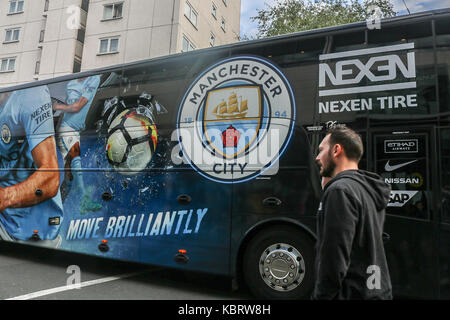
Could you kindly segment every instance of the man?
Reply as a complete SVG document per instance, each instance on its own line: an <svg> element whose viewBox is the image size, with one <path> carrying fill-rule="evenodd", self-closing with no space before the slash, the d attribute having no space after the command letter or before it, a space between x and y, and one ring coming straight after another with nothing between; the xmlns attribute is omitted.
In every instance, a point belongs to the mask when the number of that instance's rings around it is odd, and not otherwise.
<svg viewBox="0 0 450 320"><path fill-rule="evenodd" d="M312 298L317 299L392 299L392 290L382 237L385 214L385 209L389 201L390 187L376 174L357 169L363 152L363 146L360 136L351 129L343 127L335 127L330 130L319 146L319 153L316 159L325 187L318 213L316 257L316 281Z"/></svg>
<svg viewBox="0 0 450 320"><path fill-rule="evenodd" d="M55 247L59 246L61 239L58 235L63 213L61 198L59 192L59 172L54 133L51 98L47 86L41 86L17 91L0 94L0 122L1 130L0 153L0 239L12 241L26 241L31 239L33 235L38 236L41 242Z"/></svg>
<svg viewBox="0 0 450 320"><path fill-rule="evenodd" d="M90 196L90 190L85 188L83 177L81 161L80 140L80 132L84 130L86 118L100 82L100 76L91 76L70 81L67 85L66 92L67 93L66 104L54 103L53 107L55 111L61 110L64 113L61 126L58 130L57 140L59 149L64 159L65 175L61 190L64 202L72 186L73 180L80 191L81 195L80 213L85 214L89 211L96 211L102 208L101 204L92 200Z"/></svg>

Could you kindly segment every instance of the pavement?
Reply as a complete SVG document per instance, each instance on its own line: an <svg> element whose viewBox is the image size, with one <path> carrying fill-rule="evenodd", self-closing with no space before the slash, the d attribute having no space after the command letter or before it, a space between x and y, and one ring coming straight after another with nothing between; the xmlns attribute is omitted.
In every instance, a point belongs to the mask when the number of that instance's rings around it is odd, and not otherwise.
<svg viewBox="0 0 450 320"><path fill-rule="evenodd" d="M249 292L242 288L236 291L232 290L231 282L229 278L206 274L197 273L107 259L11 243L0 242L0 300L150 300L249 300L253 299Z"/></svg>

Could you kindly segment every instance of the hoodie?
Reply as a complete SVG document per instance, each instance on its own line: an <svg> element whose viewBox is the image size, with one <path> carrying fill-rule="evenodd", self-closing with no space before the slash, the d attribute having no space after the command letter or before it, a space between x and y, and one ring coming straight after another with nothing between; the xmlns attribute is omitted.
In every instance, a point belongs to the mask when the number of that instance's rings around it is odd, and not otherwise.
<svg viewBox="0 0 450 320"><path fill-rule="evenodd" d="M390 185L386 184L377 174L361 170L347 170L341 172L328 182L324 189L324 191L317 215L317 236L315 269L316 281L312 299L392 299L392 288L382 238L385 215L385 209L390 199Z"/></svg>

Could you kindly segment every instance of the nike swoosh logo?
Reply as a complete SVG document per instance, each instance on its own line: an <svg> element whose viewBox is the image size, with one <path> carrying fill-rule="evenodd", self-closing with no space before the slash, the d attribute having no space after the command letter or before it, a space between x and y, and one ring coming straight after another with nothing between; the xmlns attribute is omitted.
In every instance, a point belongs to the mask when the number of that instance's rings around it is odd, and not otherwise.
<svg viewBox="0 0 450 320"><path fill-rule="evenodd" d="M389 172L392 171L396 170L400 168L415 162L419 160L414 160L412 161L396 165L391 166L390 164L389 166L389 160L386 164L385 167L385 171Z"/></svg>

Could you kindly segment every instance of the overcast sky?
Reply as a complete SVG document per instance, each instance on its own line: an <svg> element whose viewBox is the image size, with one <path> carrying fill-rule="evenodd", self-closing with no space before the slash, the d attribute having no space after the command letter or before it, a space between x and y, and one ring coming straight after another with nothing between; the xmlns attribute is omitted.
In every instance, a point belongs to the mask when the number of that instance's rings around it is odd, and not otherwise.
<svg viewBox="0 0 450 320"><path fill-rule="evenodd" d="M241 28L240 30L241 36L246 35L251 37L256 35L258 26L250 21L250 17L256 16L257 12L257 9L263 9L269 7L266 5L272 5L278 1L276 0L241 0ZM411 13L413 13L430 10L446 8L450 7L450 0L404 0ZM394 6L394 9L398 15L403 15L408 13L403 0L391 0Z"/></svg>

